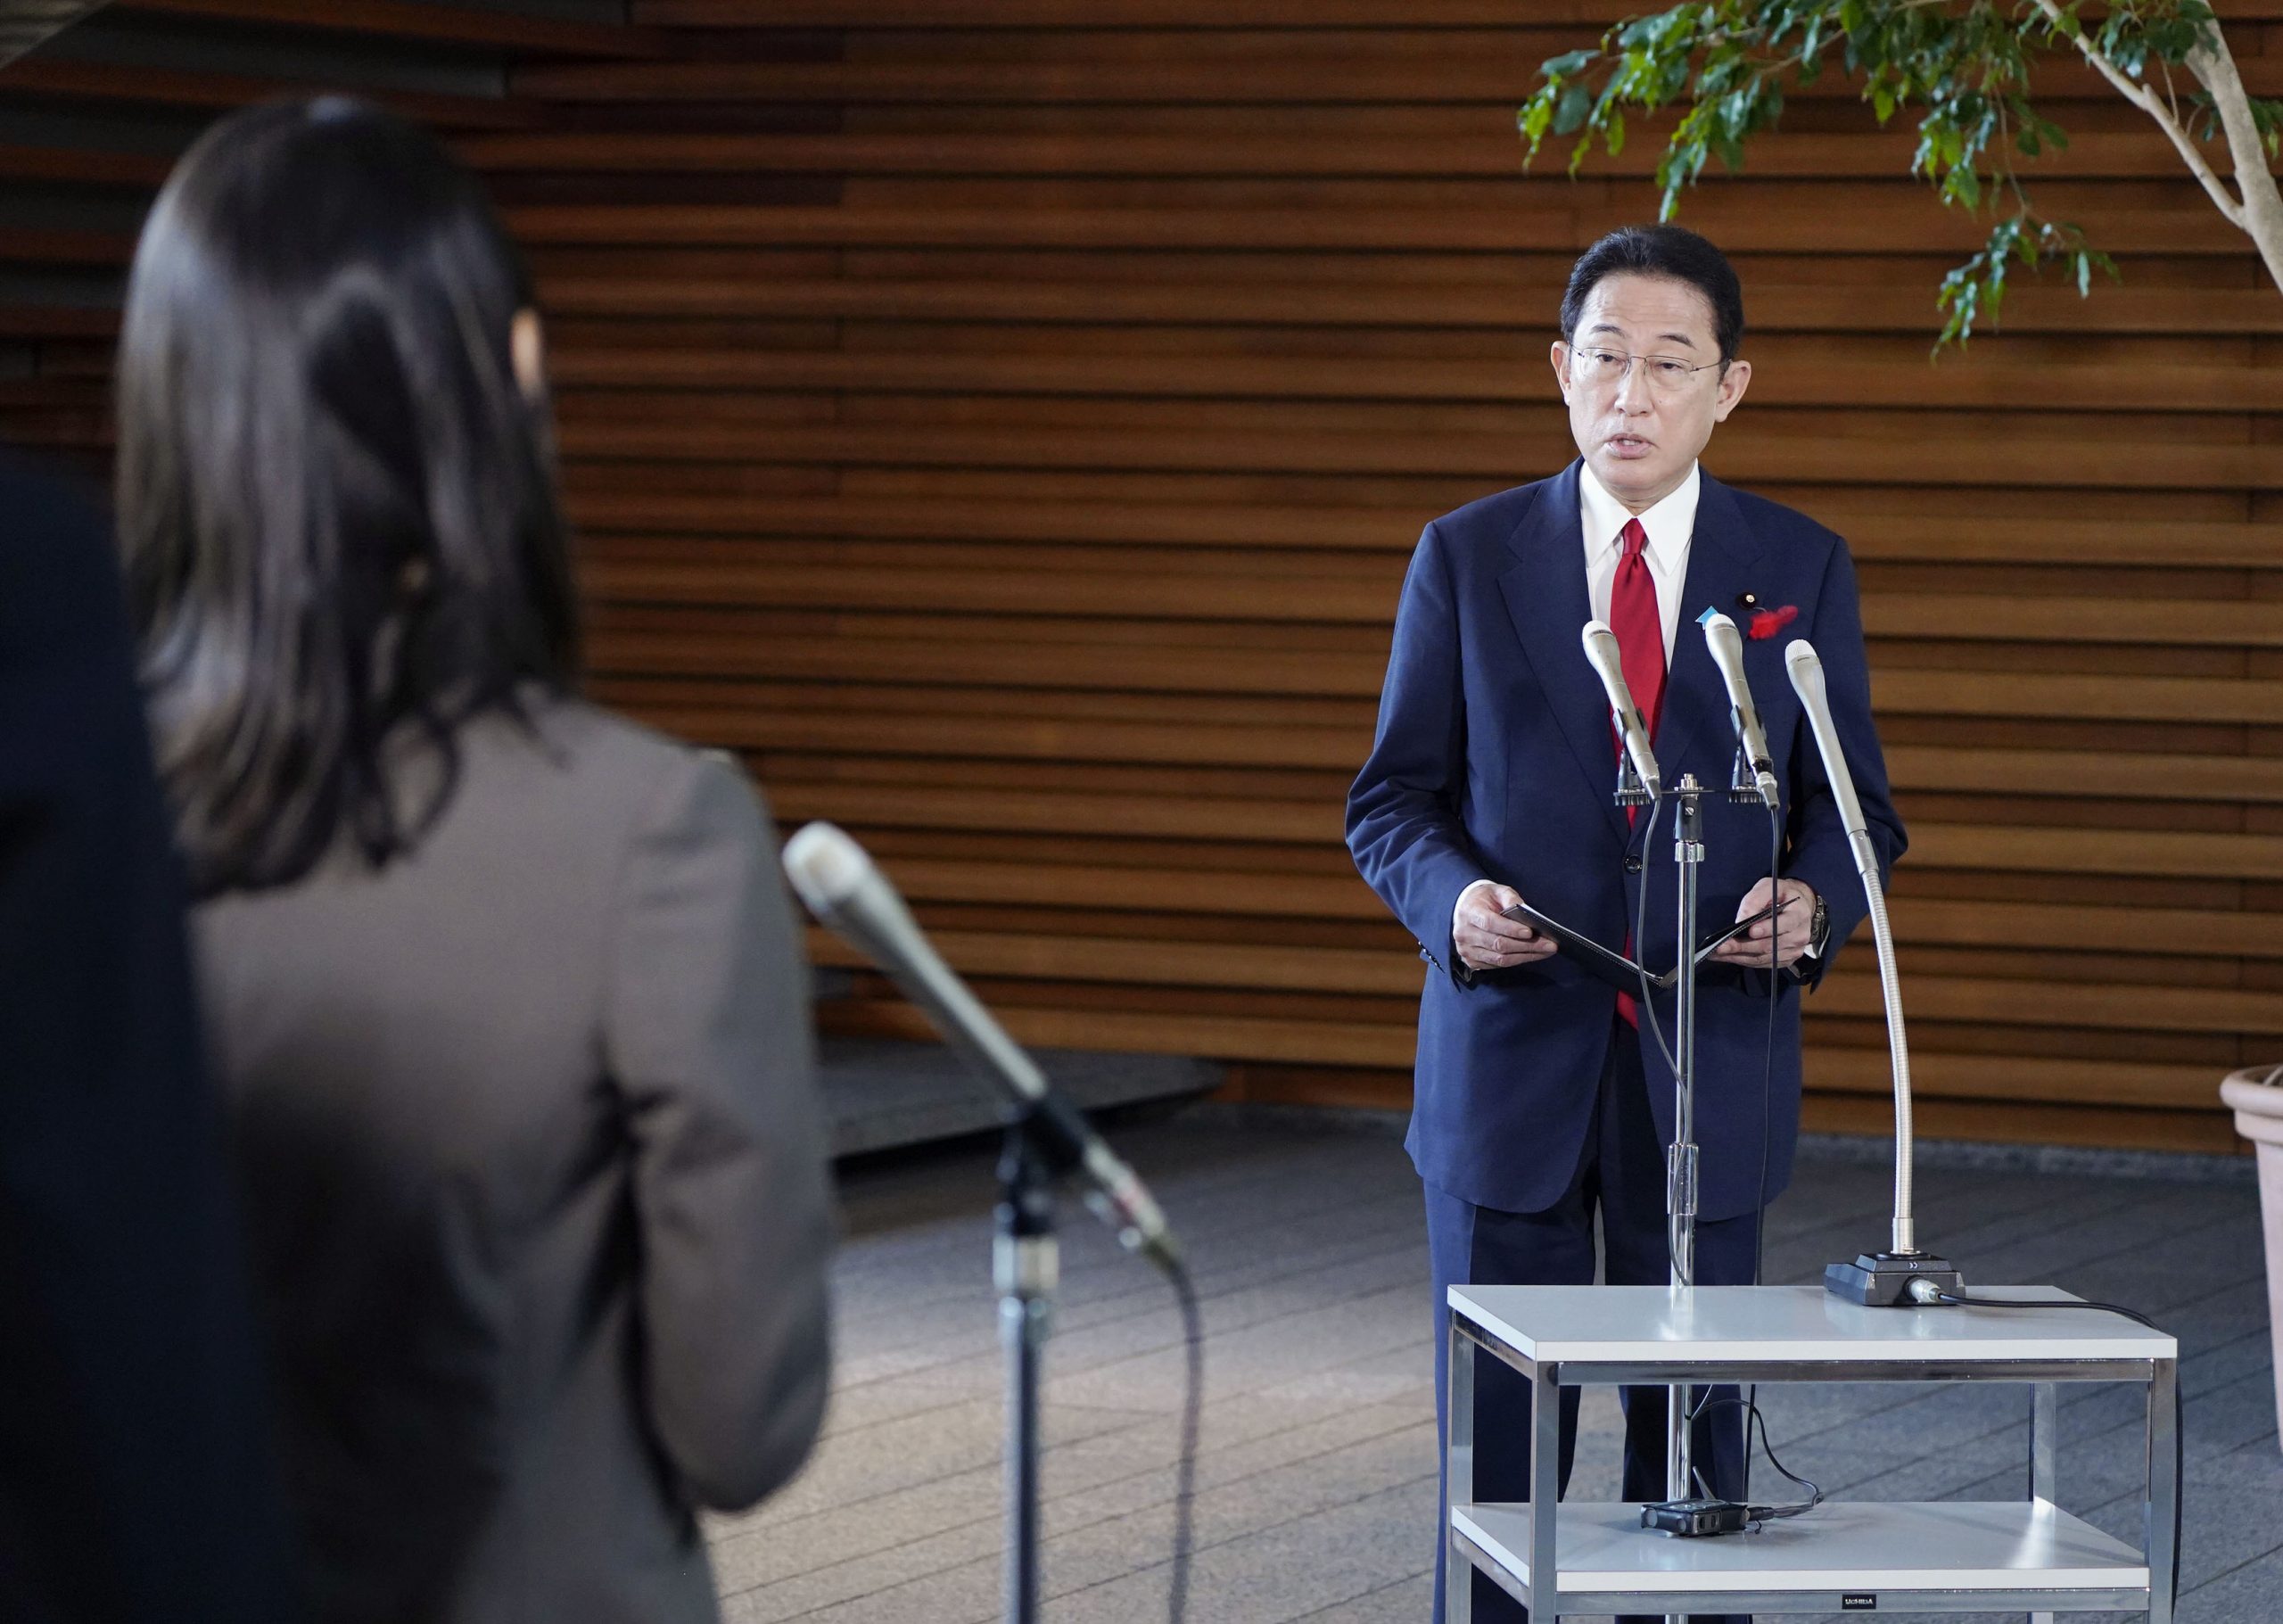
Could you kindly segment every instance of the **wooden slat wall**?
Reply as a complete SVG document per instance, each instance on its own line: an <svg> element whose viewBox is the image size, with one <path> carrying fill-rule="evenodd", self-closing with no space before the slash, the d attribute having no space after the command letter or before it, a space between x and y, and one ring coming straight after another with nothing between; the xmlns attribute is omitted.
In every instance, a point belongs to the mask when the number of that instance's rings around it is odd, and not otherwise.
<svg viewBox="0 0 2283 1624"><path fill-rule="evenodd" d="M565 110L567 128L472 144L500 175L589 173L593 192L517 211L548 271L609 693L752 754L786 819L833 816L878 849L960 961L1028 1037L1208 1053L1237 1062L1255 1098L1395 1103L1405 1098L1420 963L1340 849L1339 800L1367 742L1397 587L1421 522L1461 500L1556 468L1570 450L1542 359L1567 261L1604 227L1652 212L1649 141L1581 181L1521 175L1512 111L1538 62L1616 12L1463 4L990 0L959 11L887 0L648 0L638 19L705 40L704 61L527 70L517 88ZM2283 455L2272 432L2283 300L2130 109L2067 67L2049 77L2077 136L2044 195L2122 251L2129 283L2087 303L2055 288L2017 292L2005 336L1931 365L1932 284L1978 232L1904 178L1908 145L1832 88L1801 101L1743 180L1706 186L1685 212L1738 257L1754 318L1754 398L1713 447L1717 469L1842 527L1861 558L1883 726L1916 840L1895 902L1928 1127L1945 1134L2223 1149L2215 1074L2283 1046L2283 558L2273 527ZM1812 1123L1879 1128L1886 1084L1870 955L1856 952L1812 1008ZM831 185L831 200L777 208L729 195L749 174ZM870 982L839 1025L905 1032L912 1021ZM677 188L672 205L601 201L642 177ZM2255 25L2238 39L2254 84L2279 78Z"/></svg>
<svg viewBox="0 0 2283 1624"><path fill-rule="evenodd" d="M554 329L568 477L584 535L599 694L678 730L746 752L787 822L831 816L870 845L1019 1036L1225 1059L1250 1098L1389 1104L1404 1100L1421 965L1339 846L1340 797L1367 745L1400 571L1423 520L1475 495L1553 471L1570 452L1543 359L1566 265L1601 230L1653 212L1649 139L1578 180L1521 174L1512 112L1540 59L1591 37L1617 9L1446 0L979 0L957 11L912 0L637 0L639 43L610 62L584 31L515 73L510 110L459 123L538 265ZM2047 78L2077 136L2040 195L2120 253L2122 289L2018 289L2003 334L1930 363L1933 282L1979 235L1903 177L1908 146L1832 85L1798 99L1747 175L1692 194L1684 215L1737 258L1753 322L1753 397L1713 443L1714 469L1842 529L1860 563L1882 724L1914 841L1893 900L1928 1133L2218 1150L2234 1142L2213 1093L2219 1073L2283 1049L2283 448L2275 431L2283 298L2132 110L2066 65ZM1810 1125L1883 1131L1886 1080L1873 966L1859 949L1809 1007ZM45 377L0 389L0 430L77 444L101 434L101 312L0 309L0 330L46 335ZM2283 91L2283 4L2223 6L2254 88ZM876 978L827 1011L842 1030L918 1031ZM120 251L60 234L9 255L63 260ZM0 152L0 172L49 173L58 159ZM144 185L112 154L85 184Z"/></svg>

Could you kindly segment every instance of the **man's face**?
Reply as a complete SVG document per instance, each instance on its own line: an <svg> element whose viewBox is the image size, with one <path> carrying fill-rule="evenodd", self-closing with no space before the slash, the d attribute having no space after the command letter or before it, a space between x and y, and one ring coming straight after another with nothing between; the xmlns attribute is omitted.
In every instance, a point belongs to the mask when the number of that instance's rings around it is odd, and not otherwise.
<svg viewBox="0 0 2283 1624"><path fill-rule="evenodd" d="M1555 342L1552 355L1578 449L1606 490L1637 514L1679 487L1712 433L1743 397L1750 375L1750 364L1738 359L1721 368L1710 301L1691 284L1663 277L1622 273L1604 276L1588 293L1570 342Z"/></svg>

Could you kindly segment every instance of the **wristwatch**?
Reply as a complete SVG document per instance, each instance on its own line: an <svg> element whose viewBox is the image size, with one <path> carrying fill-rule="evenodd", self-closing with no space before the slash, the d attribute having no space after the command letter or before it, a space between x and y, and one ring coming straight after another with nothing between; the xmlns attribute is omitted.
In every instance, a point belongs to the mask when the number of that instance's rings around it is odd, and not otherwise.
<svg viewBox="0 0 2283 1624"><path fill-rule="evenodd" d="M1809 954L1820 959L1826 951L1829 931L1829 911L1826 902L1820 894L1817 894L1811 916L1809 940L1806 950Z"/></svg>

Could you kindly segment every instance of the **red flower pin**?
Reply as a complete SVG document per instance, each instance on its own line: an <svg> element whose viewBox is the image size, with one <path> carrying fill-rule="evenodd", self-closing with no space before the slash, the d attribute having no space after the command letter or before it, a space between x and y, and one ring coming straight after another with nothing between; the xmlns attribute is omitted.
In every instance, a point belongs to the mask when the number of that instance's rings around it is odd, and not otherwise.
<svg viewBox="0 0 2283 1624"><path fill-rule="evenodd" d="M1747 635L1751 639L1762 640L1772 638L1798 617L1799 611L1796 606L1785 605L1774 609L1758 611L1752 614L1748 623Z"/></svg>

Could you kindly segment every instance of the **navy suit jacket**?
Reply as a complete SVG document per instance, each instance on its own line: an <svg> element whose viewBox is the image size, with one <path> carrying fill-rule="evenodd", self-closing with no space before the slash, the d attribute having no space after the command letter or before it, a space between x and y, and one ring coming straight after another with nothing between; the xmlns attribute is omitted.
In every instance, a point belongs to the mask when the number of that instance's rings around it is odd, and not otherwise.
<svg viewBox="0 0 2283 1624"><path fill-rule="evenodd" d="M1504 1211L1537 1212L1561 1199L1578 1164L1611 1035L1616 991L1560 955L1527 967L1467 974L1453 949L1453 905L1467 885L1485 878L1512 886L1539 910L1615 949L1625 942L1647 884L1644 962L1660 972L1677 961L1671 797L1652 845L1612 803L1617 760L1606 700L1578 636L1589 614L1576 463L1558 475L1473 502L1426 526L1403 589L1373 748L1348 799L1348 843L1363 877L1416 937L1430 966L1422 1000L1410 1152L1423 1179L1455 1197ZM1842 539L1801 514L1705 477L1654 747L1669 789L1685 772L1725 793L1736 748L1726 691L1694 621L1709 606L1748 623L1743 596L1799 613L1776 637L1745 640L1744 664L1782 789L1780 870L1809 884L1830 908L1829 946L1801 969L1818 978L1867 907L1811 733L1784 672L1784 647L1804 637L1821 655L1835 721L1884 873L1905 847L1873 721L1855 575ZM1696 1117L1702 1217L1749 1213L1787 1183L1797 1134L1801 1084L1800 983L1780 976L1770 1065L1767 977L1708 964L1699 981ZM1729 804L1723 793L1705 797L1699 905L1708 934L1732 920L1744 894L1770 870L1772 825L1765 808ZM1643 1025L1643 1069L1664 1139L1672 1140L1675 1078ZM1672 1001L1661 995L1658 1007L1670 1041Z"/></svg>
<svg viewBox="0 0 2283 1624"><path fill-rule="evenodd" d="M217 1114L202 1065L178 869L147 739L130 632L107 526L62 488L0 459L0 1619L10 1624L270 1624L296 1616L293 1554L268 1436L271 1411Z"/></svg>

